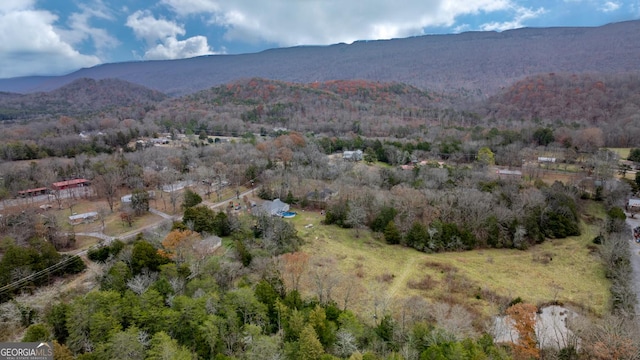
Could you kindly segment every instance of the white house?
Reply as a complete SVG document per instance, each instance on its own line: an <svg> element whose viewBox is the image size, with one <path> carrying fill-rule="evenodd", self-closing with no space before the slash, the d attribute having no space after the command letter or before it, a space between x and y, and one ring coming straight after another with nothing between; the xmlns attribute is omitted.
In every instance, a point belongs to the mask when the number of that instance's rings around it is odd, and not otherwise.
<svg viewBox="0 0 640 360"><path fill-rule="evenodd" d="M266 201L261 205L261 209L266 212L273 216L275 216L283 212L285 212L289 210L290 206L279 199L276 199L272 201Z"/></svg>
<svg viewBox="0 0 640 360"><path fill-rule="evenodd" d="M162 190L165 192L170 193L175 191L179 191L187 187L189 187L193 185L193 181L189 180L185 180L187 181L180 181L172 184L164 185L162 186Z"/></svg>

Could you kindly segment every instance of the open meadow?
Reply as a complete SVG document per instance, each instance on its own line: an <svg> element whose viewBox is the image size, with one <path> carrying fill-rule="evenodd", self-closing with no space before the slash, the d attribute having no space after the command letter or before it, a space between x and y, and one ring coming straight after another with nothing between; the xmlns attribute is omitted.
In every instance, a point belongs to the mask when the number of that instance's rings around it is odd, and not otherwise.
<svg viewBox="0 0 640 360"><path fill-rule="evenodd" d="M525 302L541 305L555 302L573 306L586 312L600 315L606 312L609 301L609 285L597 255L593 251L592 239L597 235L597 227L582 222L582 236L549 241L524 251L509 249L487 249L471 251L429 254L399 245L388 245L376 235L367 230L342 229L335 226L321 225L322 216L317 212L303 212L291 219L305 243L302 250L310 255L308 270L301 283L302 294L315 297L321 288L333 284L331 297L341 307L345 305L366 318L388 311L397 311L412 297L418 296L433 302L443 302L462 305L481 319L485 319L502 311L509 302L519 297ZM594 207L589 223L595 223L600 215Z"/></svg>

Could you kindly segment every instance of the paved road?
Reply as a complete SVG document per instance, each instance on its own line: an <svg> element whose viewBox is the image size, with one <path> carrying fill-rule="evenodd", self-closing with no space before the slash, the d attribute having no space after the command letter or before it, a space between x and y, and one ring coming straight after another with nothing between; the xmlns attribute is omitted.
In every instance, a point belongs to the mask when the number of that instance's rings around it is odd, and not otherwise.
<svg viewBox="0 0 640 360"><path fill-rule="evenodd" d="M160 211L156 209L150 208L149 211L150 212L157 215L161 216L164 219L170 220L174 220L174 217L170 215Z"/></svg>
<svg viewBox="0 0 640 360"><path fill-rule="evenodd" d="M636 243L633 239L632 234L629 234L629 243L631 255L631 259L630 259L633 272L632 273L632 286L637 298L635 309L636 314L640 314L640 244ZM640 225L640 214L636 214L636 218L634 219L627 217L626 223L630 226L631 230L632 229Z"/></svg>
<svg viewBox="0 0 640 360"><path fill-rule="evenodd" d="M163 219L142 228L137 229L115 236L110 236L100 232L79 233L75 233L75 235L93 237L104 240L106 246L111 243L110 242L116 239L127 240L135 237L138 233L155 228L163 224L165 220L180 221L182 220L182 216L173 216L160 211L156 209L150 208L150 212L159 216ZM203 204L213 209L229 205L228 204L230 200L236 200L235 196L216 203L214 203L203 201ZM254 189L251 189L239 194L239 198L241 199L246 195L250 195Z"/></svg>

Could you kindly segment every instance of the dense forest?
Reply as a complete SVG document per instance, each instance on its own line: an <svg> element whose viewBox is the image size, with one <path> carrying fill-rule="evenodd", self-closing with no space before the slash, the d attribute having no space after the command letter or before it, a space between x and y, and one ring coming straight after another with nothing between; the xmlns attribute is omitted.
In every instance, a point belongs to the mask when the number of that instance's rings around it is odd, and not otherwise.
<svg viewBox="0 0 640 360"><path fill-rule="evenodd" d="M246 80L210 89L181 98L162 101L162 96L133 85L119 86L122 82L80 80L52 93L20 96L8 95L3 96L5 124L1 130L4 141L0 148L0 156L6 160L27 160L53 156L73 157L78 154L110 153L141 136L152 137L164 132L224 136L241 136L245 134L272 135L281 129L319 136L342 137L346 134L383 138L404 138L435 143L448 139L487 140L517 147L521 139L527 140L536 129L547 127L554 131L557 143L576 152L591 152L600 146L619 147L635 147L640 137L637 118L637 75L626 76L550 74L524 80L482 103L473 102L466 98L435 93L396 83L376 83L361 81L333 81L324 83L296 84L259 79ZM107 105L88 94L97 94L112 101ZM72 103L81 104L85 112L80 117ZM47 110L50 103L61 103L59 110ZM495 134L508 134L505 140L496 139Z"/></svg>
<svg viewBox="0 0 640 360"><path fill-rule="evenodd" d="M405 84L347 81L299 84L259 79L244 80L178 98L164 99L137 89L108 84L105 91L123 91L114 103L98 104L89 112L43 113L38 99L6 96L3 107L17 100L30 116L10 114L0 130L5 141L0 147L1 197L5 200L0 221L0 297L0 340L55 341L57 359L130 359L426 359L633 358L640 348L633 316L635 297L631 289L624 207L629 196L638 190L640 179L617 180L619 155L602 146L638 147L635 94L638 78L549 74L527 79L481 104L459 97L422 90ZM607 312L574 327L577 341L559 349L539 349L531 321L538 308L517 297L472 295L515 322L521 340L510 344L496 343L484 323L488 318L459 303L412 297L398 304L368 318L357 312L347 295L338 298L334 288L349 284L332 272L330 262L314 277L315 292L302 293L299 279L310 265L309 255L300 250L309 242L291 222L259 212L243 213L207 206L222 184L234 189L253 189L262 200L280 199L301 210L322 211L325 228L351 230L356 238L369 233L379 247L411 248L426 254L501 249L526 250L546 242L580 236L586 224L598 226L599 234L590 245L595 261L612 286ZM60 219L29 202L14 199L24 189L49 187L52 182L77 178L90 179L92 191L82 198L64 198L55 190L47 196L55 207L71 212L82 201L103 201L99 216L119 215L124 225L162 203L176 216L153 231L142 231L131 240L104 241L81 257L64 255L78 245L75 235ZM60 293L45 303L27 303L22 295L79 272L90 275L91 289ZM61 99L77 96L91 103L89 94L105 84L83 81L59 92ZM63 261L66 266L30 281L26 288L2 288ZM180 181L198 185L151 200L149 195ZM222 252L202 247L211 236L223 238ZM362 150L362 161L343 160L344 151ZM120 194L132 193L132 205L122 205ZM602 220L589 214L594 207L602 210ZM601 113L584 110L592 101ZM566 174L562 182L547 174ZM636 161L637 150L631 150L629 161ZM566 95L548 97L548 90ZM623 349L611 337L627 343Z"/></svg>

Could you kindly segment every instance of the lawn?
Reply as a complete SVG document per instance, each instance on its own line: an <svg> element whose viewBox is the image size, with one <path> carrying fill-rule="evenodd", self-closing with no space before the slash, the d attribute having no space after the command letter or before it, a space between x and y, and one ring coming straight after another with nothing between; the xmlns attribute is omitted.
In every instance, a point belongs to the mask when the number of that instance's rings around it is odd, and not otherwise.
<svg viewBox="0 0 640 360"><path fill-rule="evenodd" d="M528 302L539 305L555 301L566 303L596 314L604 314L609 302L609 283L604 276L604 271L597 257L590 249L591 241L598 231L595 225L583 225L583 235L566 239L551 240L525 251L506 249L489 249L463 252L428 254L401 246L390 246L367 230L360 230L357 238L355 230L322 225L320 221L323 217L317 212L298 212L298 216L289 220L295 224L299 234L306 242L301 250L311 255L307 273L303 279L301 289L306 296L317 295L319 279L333 278L337 284L332 292L332 297L341 307L347 297L349 308L364 316L370 315L383 309L393 310L401 306L404 300L417 295L434 302L439 301L461 304L481 318L496 314L509 301L518 297Z"/></svg>

